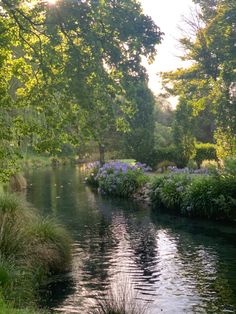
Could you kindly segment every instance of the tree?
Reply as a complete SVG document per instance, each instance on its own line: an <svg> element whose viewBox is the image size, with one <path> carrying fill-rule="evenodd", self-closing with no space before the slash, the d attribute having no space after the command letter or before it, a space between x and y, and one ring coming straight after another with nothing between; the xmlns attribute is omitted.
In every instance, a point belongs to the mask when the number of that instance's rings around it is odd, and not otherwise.
<svg viewBox="0 0 236 314"><path fill-rule="evenodd" d="M11 67L8 83L15 81L14 88L3 87L6 96L14 108L10 115L11 119L16 115L16 122L13 136L15 140L19 134L21 138L29 136L32 144L38 151L47 151L55 154L60 148L62 144L69 142L76 145L89 139L95 140L100 146L104 145L105 139L112 129L127 130L127 119L133 111L133 104L127 83L134 78L141 77L146 80L145 69L140 65L143 55L152 61L156 51L156 45L161 41L161 32L149 17L144 15L140 5L136 0L108 1L59 1L56 5L52 6L40 0L34 1L2 0L0 5L2 23L5 27L5 31L0 34L3 39L5 32L11 41L7 47L10 58L15 65Z"/></svg>
<svg viewBox="0 0 236 314"><path fill-rule="evenodd" d="M176 111L183 114L182 118L183 124L179 119L180 127L184 128L183 136L189 133L188 140L192 137L197 137L206 142L213 139L212 133L215 133L216 140L220 130L227 135L225 139L234 139L236 134L236 108L230 99L229 90L230 83L236 80L236 75L235 71L236 65L236 48L235 44L236 38L235 26L236 14L236 5L234 1L206 0L194 1L202 7L198 17L202 22L195 26L195 37L185 37L180 40L185 49L186 53L183 59L192 61L192 65L185 69L179 69L173 72L163 74L164 81L167 85L167 89L171 94L179 96L179 104ZM205 137L199 137L199 129L207 131ZM199 128L200 122L203 122L203 128ZM186 124L186 118L190 123Z"/></svg>
<svg viewBox="0 0 236 314"><path fill-rule="evenodd" d="M145 81L137 80L135 85L133 81L130 82L128 94L128 98L132 101L136 108L133 116L129 118L128 122L131 130L124 135L124 149L127 156L141 162L146 163L150 165L153 163L154 145L154 110L155 100Z"/></svg>

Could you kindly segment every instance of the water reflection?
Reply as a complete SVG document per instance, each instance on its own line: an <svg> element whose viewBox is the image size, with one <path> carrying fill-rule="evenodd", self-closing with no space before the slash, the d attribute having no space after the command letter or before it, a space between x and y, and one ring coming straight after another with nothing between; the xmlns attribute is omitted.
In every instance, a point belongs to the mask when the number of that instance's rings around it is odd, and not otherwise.
<svg viewBox="0 0 236 314"><path fill-rule="evenodd" d="M236 257L235 228L202 222L194 221L167 215L154 213L148 209L129 201L104 199L85 186L79 168L63 168L59 169L38 170L28 174L29 186L27 197L34 205L46 214L56 215L71 231L75 240L73 247L73 272L66 277L56 281L46 293L52 295L45 301L49 307L64 313L87 313L93 304L94 299L105 294L110 284L117 282L130 282L143 302L150 302L149 313L236 313Z"/></svg>

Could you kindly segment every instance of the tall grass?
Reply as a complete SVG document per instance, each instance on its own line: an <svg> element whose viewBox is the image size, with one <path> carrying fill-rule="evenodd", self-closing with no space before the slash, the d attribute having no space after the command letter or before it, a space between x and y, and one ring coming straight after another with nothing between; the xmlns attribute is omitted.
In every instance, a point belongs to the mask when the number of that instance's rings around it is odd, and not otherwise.
<svg viewBox="0 0 236 314"><path fill-rule="evenodd" d="M42 282L44 278L52 273L64 272L69 268L70 262L70 237L63 227L59 225L56 221L50 218L43 218L32 208L16 196L11 194L1 194L0 197L0 300L15 307L24 307L29 305L33 306L37 298L37 288ZM1 312L1 301L0 303L0 314Z"/></svg>
<svg viewBox="0 0 236 314"><path fill-rule="evenodd" d="M134 288L130 281L126 278L127 279L118 280L113 284L110 287L105 297L97 297L95 309L93 310L91 314L148 314L148 302L141 302L139 294Z"/></svg>

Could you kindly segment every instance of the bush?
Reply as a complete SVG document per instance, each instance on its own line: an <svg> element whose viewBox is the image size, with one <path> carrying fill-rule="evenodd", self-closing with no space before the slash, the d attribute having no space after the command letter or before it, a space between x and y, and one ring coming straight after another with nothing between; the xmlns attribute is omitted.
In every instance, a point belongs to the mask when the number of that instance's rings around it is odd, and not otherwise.
<svg viewBox="0 0 236 314"><path fill-rule="evenodd" d="M206 169L214 168L218 168L218 164L217 161L213 160L203 160L200 166L202 168L208 168Z"/></svg>
<svg viewBox="0 0 236 314"><path fill-rule="evenodd" d="M236 158L228 158L224 160L224 165L223 169L224 173L231 176L235 176L236 178Z"/></svg>
<svg viewBox="0 0 236 314"><path fill-rule="evenodd" d="M190 159L187 165L187 168L191 170L196 170L198 167L196 161L195 161L191 159L191 161Z"/></svg>
<svg viewBox="0 0 236 314"><path fill-rule="evenodd" d="M214 176L215 175L219 175L220 173L220 169L218 167L218 163L216 161L212 160L203 160L202 164L201 162L201 168L199 169L204 170L209 174Z"/></svg>
<svg viewBox="0 0 236 314"><path fill-rule="evenodd" d="M157 165L157 169L161 169L163 173L165 171L166 171L168 167L175 167L176 165L175 163L168 160L165 160L161 162Z"/></svg>
<svg viewBox="0 0 236 314"><path fill-rule="evenodd" d="M150 188L150 195L151 201L154 206L160 207L162 206L168 209L175 210L180 213L194 217L202 217L215 219L234 220L236 217L236 176L227 176L218 174L214 176L207 176L171 175L154 178Z"/></svg>
<svg viewBox="0 0 236 314"><path fill-rule="evenodd" d="M171 175L165 180L163 182L160 193L161 200L165 207L166 207L173 210L179 210L183 201L183 199L184 193L188 185L191 181L191 177L186 175Z"/></svg>
<svg viewBox="0 0 236 314"><path fill-rule="evenodd" d="M147 166L140 163L133 165L118 161L114 162L107 163L101 168L99 170L95 178L93 175L93 179L87 179L87 182L94 182L93 185L97 184L102 195L110 195L122 197L129 197L132 195L141 187L148 181L148 177L143 172L149 170Z"/></svg>
<svg viewBox="0 0 236 314"><path fill-rule="evenodd" d="M97 188L98 188L99 184L98 185L98 180L96 179L99 169L100 164L97 160L96 162L89 163L87 166L87 177L85 179L86 183L91 186Z"/></svg>
<svg viewBox="0 0 236 314"><path fill-rule="evenodd" d="M184 193L188 185L191 181L191 177L186 175L167 175L169 176L159 177L155 178L151 185L151 195L150 193L151 201L156 205L163 206L169 209L174 210L179 210L182 204L183 200Z"/></svg>
<svg viewBox="0 0 236 314"><path fill-rule="evenodd" d="M196 144L196 154L194 158L194 159L197 163L199 169L200 167L200 166L204 159L205 160L217 160L216 148L214 144L206 143L202 143L200 144Z"/></svg>
<svg viewBox="0 0 236 314"><path fill-rule="evenodd" d="M184 198L182 209L183 213L187 214L191 216L203 217L219 219L236 219L236 179L232 177L221 177L223 176L207 177L202 176L194 179L192 184L188 186L185 193Z"/></svg>
<svg viewBox="0 0 236 314"><path fill-rule="evenodd" d="M156 153L156 160L155 164L158 165L158 163L163 162L161 161L167 160L171 162L176 162L176 150L175 146L171 145L170 146L162 148L161 147L157 149L155 155Z"/></svg>
<svg viewBox="0 0 236 314"><path fill-rule="evenodd" d="M166 180L166 177L159 176L155 176L150 185L150 192L149 194L151 201L152 204L157 207L163 206L162 199L161 201L161 196L160 194L161 190L164 180Z"/></svg>

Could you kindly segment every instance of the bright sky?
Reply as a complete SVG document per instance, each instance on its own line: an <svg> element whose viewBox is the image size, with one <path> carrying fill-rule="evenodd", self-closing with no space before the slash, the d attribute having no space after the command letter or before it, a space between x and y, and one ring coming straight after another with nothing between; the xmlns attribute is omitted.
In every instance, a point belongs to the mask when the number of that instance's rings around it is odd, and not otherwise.
<svg viewBox="0 0 236 314"><path fill-rule="evenodd" d="M183 25L182 16L189 16L191 7L193 7L193 4L191 0L139 0L142 4L145 14L149 15L165 34L161 45L158 46L158 54L154 63L149 66L147 65L149 76L149 87L156 93L160 92L161 88L161 84L157 74L158 72L165 71L173 70L181 66L182 63L177 56L182 54L182 51L179 45L177 40L181 37L181 32L177 27Z"/></svg>

